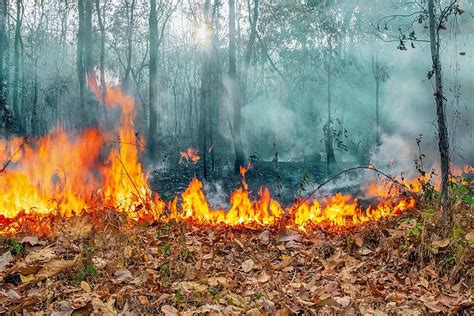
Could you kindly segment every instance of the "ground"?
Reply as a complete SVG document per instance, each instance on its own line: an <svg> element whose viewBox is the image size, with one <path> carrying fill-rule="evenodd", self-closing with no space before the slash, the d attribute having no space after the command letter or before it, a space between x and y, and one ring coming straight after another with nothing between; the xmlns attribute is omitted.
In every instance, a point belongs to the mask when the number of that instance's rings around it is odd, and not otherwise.
<svg viewBox="0 0 474 316"><path fill-rule="evenodd" d="M310 232L288 231L284 228L254 229L194 226L190 223L157 223L150 225L130 224L113 214L104 214L99 218L84 216L56 222L53 235L44 237L22 236L3 240L0 262L0 275L2 286L0 293L0 313L14 313L39 311L59 315L169 314L215 314L282 315L305 314L422 314L435 313L468 315L473 312L472 282L474 274L472 244L474 233L471 229L474 209L464 210L464 226L457 237L441 240L429 232L427 222L423 220L425 212L415 211L397 218L361 227L355 230L335 233L318 229ZM447 262L452 253L458 256ZM462 253L456 252L461 245Z"/></svg>

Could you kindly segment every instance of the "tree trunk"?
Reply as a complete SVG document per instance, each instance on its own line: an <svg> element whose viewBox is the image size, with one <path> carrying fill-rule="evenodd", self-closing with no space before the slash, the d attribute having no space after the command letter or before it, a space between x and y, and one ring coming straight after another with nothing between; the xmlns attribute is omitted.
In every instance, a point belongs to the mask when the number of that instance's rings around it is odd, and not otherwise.
<svg viewBox="0 0 474 316"><path fill-rule="evenodd" d="M241 106L239 97L236 61L236 41L235 16L236 12L235 5L235 0L229 0L229 68L230 90L230 97L233 109L233 128L234 148L235 156L234 171L238 174L240 167L244 165L244 155L241 134Z"/></svg>
<svg viewBox="0 0 474 316"><path fill-rule="evenodd" d="M157 15L156 0L152 0L150 1L149 36L150 47L149 72L149 120L148 143L150 155L154 159L156 156L156 151L157 141L156 141L158 126L157 106L158 102L158 24Z"/></svg>
<svg viewBox="0 0 474 316"><path fill-rule="evenodd" d="M127 23L128 21L127 30L127 45L126 62L126 66L124 78L123 83L125 90L130 90L130 77L132 66L132 55L133 41L132 43L133 38L134 16L135 0L132 0L129 8L128 0L126 3L127 11Z"/></svg>
<svg viewBox="0 0 474 316"><path fill-rule="evenodd" d="M332 51L328 52L330 54L328 63L327 76L327 101L328 119L325 125L324 129L325 139L327 170L329 175L332 171L332 167L336 162L334 151L333 140L332 118L331 109L331 105L332 99L331 101L332 94L331 96L332 88L332 71L331 67L332 61Z"/></svg>
<svg viewBox="0 0 474 316"><path fill-rule="evenodd" d="M105 15L105 2L104 5L104 10L102 15L100 8L100 0L95 0L97 14L99 27L100 31L100 59L99 64L100 72L101 94L101 100L104 105L105 103L106 93L105 70L105 27L104 23Z"/></svg>
<svg viewBox="0 0 474 316"><path fill-rule="evenodd" d="M442 76L440 56L440 49L439 26L435 18L434 5L433 0L428 0L428 8L430 36L430 42L431 54L435 79L435 93L436 109L438 129L438 145L440 154L441 170L441 175L442 179L441 186L441 207L442 221L446 228L444 232L445 236L449 233L449 228L451 224L451 215L449 209L449 177L450 169L449 142L444 100L442 81Z"/></svg>
<svg viewBox="0 0 474 316"><path fill-rule="evenodd" d="M13 109L16 123L19 134L22 135L24 134L24 130L21 116L20 107L19 87L20 85L20 73L21 43L21 30L24 8L21 0L16 0L16 22L15 29L14 52L14 73L13 92L12 90L13 98Z"/></svg>
<svg viewBox="0 0 474 316"><path fill-rule="evenodd" d="M254 1L253 15L251 18L250 5L250 0L248 0L248 5L250 25L251 26L249 38L246 49L244 59L244 63L242 75L243 75L242 81L243 97L243 103L246 104L248 103L248 93L247 88L248 82L248 72L250 64L251 56L252 56L257 36L257 26L259 11L259 0Z"/></svg>
<svg viewBox="0 0 474 316"><path fill-rule="evenodd" d="M79 87L80 103L81 111L84 111L85 105L85 84L86 78L84 64L84 40L85 36L84 23L84 0L78 0L78 28L77 49L76 64L78 76Z"/></svg>

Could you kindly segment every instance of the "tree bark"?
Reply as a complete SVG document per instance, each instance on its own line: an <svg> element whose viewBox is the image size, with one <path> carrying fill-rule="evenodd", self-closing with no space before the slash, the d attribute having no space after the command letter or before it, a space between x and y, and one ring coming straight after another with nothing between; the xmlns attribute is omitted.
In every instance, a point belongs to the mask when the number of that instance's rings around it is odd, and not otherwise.
<svg viewBox="0 0 474 316"><path fill-rule="evenodd" d="M230 97L233 108L233 127L234 149L235 155L234 170L237 174L240 170L240 167L244 165L244 155L241 134L241 106L239 96L236 61L236 39L235 16L236 12L235 5L235 0L229 0L229 69L230 91Z"/></svg>
<svg viewBox="0 0 474 316"><path fill-rule="evenodd" d="M326 157L327 169L329 175L332 171L332 167L336 162L334 151L333 138L331 105L332 89L332 51L329 52L329 57L327 73L327 104L328 118L327 122L324 127L325 141L326 153Z"/></svg>
<svg viewBox="0 0 474 316"><path fill-rule="evenodd" d="M157 13L156 0L150 0L149 36L150 47L149 68L149 120L148 143L150 156L155 159L156 155L156 151L157 141L156 141L158 126L158 116L157 112L158 96L158 24Z"/></svg>
<svg viewBox="0 0 474 316"><path fill-rule="evenodd" d="M127 13L127 45L126 62L126 66L123 84L126 90L130 89L130 77L132 66L132 60L133 44L132 40L133 40L134 15L135 4L135 0L132 0L130 5L126 1Z"/></svg>
<svg viewBox="0 0 474 316"><path fill-rule="evenodd" d="M440 58L440 40L439 33L440 27L436 19L434 9L434 0L428 0L429 29L430 37L430 47L434 73L435 77L435 97L438 131L438 146L440 155L441 171L441 176L442 180L441 185L441 206L442 222L446 228L444 232L445 236L448 234L451 223L451 216L449 208L449 180L450 166L449 143L447 123L443 91L441 63Z"/></svg>
<svg viewBox="0 0 474 316"><path fill-rule="evenodd" d="M24 9L23 5L22 0L16 0L16 22L15 29L14 52L14 78L12 96L13 94L13 109L16 123L19 134L22 135L24 134L24 130L21 116L20 105L19 89L20 83L20 70L21 48L21 33L22 21Z"/></svg>
<svg viewBox="0 0 474 316"><path fill-rule="evenodd" d="M101 91L101 100L104 105L105 103L106 93L105 70L105 27L104 23L105 17L105 2L104 5L104 10L102 15L100 8L100 0L95 0L99 28L100 30L100 60L99 60Z"/></svg>
<svg viewBox="0 0 474 316"><path fill-rule="evenodd" d="M259 0L254 0L253 14L249 11L251 10L250 5L250 0L248 0L248 5L250 25L251 26L249 38L246 49L244 59L244 64L242 73L243 77L242 79L243 99L243 103L246 104L248 103L248 90L247 92L248 86L248 72L250 64L251 57L253 53L255 44L257 37L257 27L259 12Z"/></svg>
<svg viewBox="0 0 474 316"><path fill-rule="evenodd" d="M84 23L84 0L78 0L78 29L77 48L76 65L77 69L79 86L80 104L81 110L83 111L85 107L85 84L86 78L84 64L84 40L85 36Z"/></svg>

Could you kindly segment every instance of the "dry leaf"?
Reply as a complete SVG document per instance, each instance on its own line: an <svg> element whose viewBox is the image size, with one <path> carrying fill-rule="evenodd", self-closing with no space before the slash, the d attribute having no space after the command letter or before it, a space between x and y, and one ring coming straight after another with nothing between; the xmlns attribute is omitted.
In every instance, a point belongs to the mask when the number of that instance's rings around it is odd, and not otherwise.
<svg viewBox="0 0 474 316"><path fill-rule="evenodd" d="M120 283L132 281L133 277L130 271L124 268L125 269L120 269L115 272L114 275L114 276L116 283L120 284Z"/></svg>
<svg viewBox="0 0 474 316"><path fill-rule="evenodd" d="M262 272L258 278L258 282L262 283L266 283L269 279L270 281L270 276L265 273L267 272L263 271Z"/></svg>
<svg viewBox="0 0 474 316"><path fill-rule="evenodd" d="M348 307L349 306L351 302L351 298L347 296L343 297L335 297L334 300L338 303L344 308Z"/></svg>
<svg viewBox="0 0 474 316"><path fill-rule="evenodd" d="M279 263L273 266L275 270L281 270L291 265L294 260L294 258L292 257L287 257Z"/></svg>
<svg viewBox="0 0 474 316"><path fill-rule="evenodd" d="M54 251L51 247L47 247L39 250L33 251L30 252L25 258L25 262L29 265L31 265L37 263L42 263L51 261L52 259L56 257L56 255Z"/></svg>
<svg viewBox="0 0 474 316"><path fill-rule="evenodd" d="M20 277L22 283L27 283L32 281L36 279L35 278L34 274L25 275L21 274L20 275L19 273Z"/></svg>
<svg viewBox="0 0 474 316"><path fill-rule="evenodd" d="M247 273L248 272L249 272L254 268L255 264L253 260L251 259L247 259L249 260L244 261L241 266L243 271Z"/></svg>
<svg viewBox="0 0 474 316"><path fill-rule="evenodd" d="M450 242L450 239L448 238L446 239L435 241L432 242L432 246L435 248L444 248L448 246Z"/></svg>
<svg viewBox="0 0 474 316"><path fill-rule="evenodd" d="M19 302L22 298L15 290L11 289L9 289L6 293L7 297L13 302Z"/></svg>
<svg viewBox="0 0 474 316"><path fill-rule="evenodd" d="M82 289L87 293L89 293L91 291L91 287L90 286L87 282L83 281L81 281L80 285L81 289Z"/></svg>
<svg viewBox="0 0 474 316"><path fill-rule="evenodd" d="M0 272L4 271L6 268L6 267L10 265L10 263L14 261L16 259L11 255L10 251L6 251L0 258Z"/></svg>
<svg viewBox="0 0 474 316"><path fill-rule="evenodd" d="M69 260L55 259L45 264L39 272L38 271L37 277L41 279L44 278L49 278L53 276L63 272L74 267L76 264L76 260Z"/></svg>
<svg viewBox="0 0 474 316"><path fill-rule="evenodd" d="M112 305L112 304L105 303L100 300L101 299L95 298L93 299L92 300L92 306L94 310L94 311L99 313L99 315L109 316L113 316L118 314L114 309Z"/></svg>
<svg viewBox="0 0 474 316"><path fill-rule="evenodd" d="M178 310L172 306L168 305L165 305L161 307L161 312L164 313L165 316L173 316L178 315Z"/></svg>
<svg viewBox="0 0 474 316"><path fill-rule="evenodd" d="M471 243L474 242L474 230L471 230L470 232L465 235L465 240Z"/></svg>

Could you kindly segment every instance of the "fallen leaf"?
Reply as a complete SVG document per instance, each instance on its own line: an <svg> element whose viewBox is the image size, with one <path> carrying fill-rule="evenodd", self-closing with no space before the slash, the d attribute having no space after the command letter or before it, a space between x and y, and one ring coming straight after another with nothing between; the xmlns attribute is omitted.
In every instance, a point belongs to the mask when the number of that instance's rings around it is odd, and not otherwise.
<svg viewBox="0 0 474 316"><path fill-rule="evenodd" d="M264 245L268 245L270 241L270 233L266 230L261 233L260 233L258 237L259 237L260 242Z"/></svg>
<svg viewBox="0 0 474 316"><path fill-rule="evenodd" d="M113 316L118 314L114 309L112 305L113 304L105 303L98 298L94 298L93 300L92 298L92 306L95 312L97 312L101 315L109 316Z"/></svg>
<svg viewBox="0 0 474 316"><path fill-rule="evenodd" d="M294 260L294 258L292 257L287 257L279 263L273 266L275 270L281 270L291 265Z"/></svg>
<svg viewBox="0 0 474 316"><path fill-rule="evenodd" d="M35 278L34 274L24 275L19 273L20 277L22 283L27 283L33 281Z"/></svg>
<svg viewBox="0 0 474 316"><path fill-rule="evenodd" d="M37 276L39 279L48 278L63 272L69 269L70 269L76 265L76 260L68 260L56 259L51 261L50 261L44 265L38 273Z"/></svg>
<svg viewBox="0 0 474 316"><path fill-rule="evenodd" d="M244 314L247 316L260 316L260 312L258 308L254 308L249 310Z"/></svg>
<svg viewBox="0 0 474 316"><path fill-rule="evenodd" d="M47 247L39 250L31 251L25 258L25 262L29 265L35 264L38 263L43 263L51 261L52 259L56 257L56 255L54 251L51 247Z"/></svg>
<svg viewBox="0 0 474 316"><path fill-rule="evenodd" d="M7 297L13 302L17 302L21 301L22 297L14 290L13 289L9 289L6 293Z"/></svg>
<svg viewBox="0 0 474 316"><path fill-rule="evenodd" d="M351 298L348 296L344 296L346 297L335 297L334 300L338 303L344 308L348 307L349 306L351 302Z"/></svg>
<svg viewBox="0 0 474 316"><path fill-rule="evenodd" d="M267 272L263 271L262 272L259 276L258 278L258 282L262 283L266 283L269 279L270 281L270 276L265 273Z"/></svg>
<svg viewBox="0 0 474 316"><path fill-rule="evenodd" d="M87 282L83 281L81 281L80 284L81 289L82 289L87 293L89 293L91 291L91 287L90 286Z"/></svg>
<svg viewBox="0 0 474 316"><path fill-rule="evenodd" d="M22 244L28 243L29 244L32 246L40 245L44 245L46 243L43 241L39 241L39 239L35 236L26 236L19 242Z"/></svg>
<svg viewBox="0 0 474 316"><path fill-rule="evenodd" d="M227 278L223 277L211 277L210 279L209 277L207 281L210 286L214 286L215 287L219 285L225 286L229 283L228 282Z"/></svg>
<svg viewBox="0 0 474 316"><path fill-rule="evenodd" d="M10 251L6 251L0 258L0 272L4 271L6 268L6 267L10 265L10 263L14 261L16 259L11 255Z"/></svg>
<svg viewBox="0 0 474 316"><path fill-rule="evenodd" d="M434 241L432 242L432 246L435 248L444 248L448 246L450 242L450 239L448 238L446 239Z"/></svg>
<svg viewBox="0 0 474 316"><path fill-rule="evenodd" d="M178 314L178 310L172 306L168 305L165 305L161 307L161 312L164 313L165 316L174 316Z"/></svg>
<svg viewBox="0 0 474 316"><path fill-rule="evenodd" d="M120 269L115 272L114 275L114 276L116 283L120 284L120 283L132 281L133 277L130 271L124 268L125 269Z"/></svg>
<svg viewBox="0 0 474 316"><path fill-rule="evenodd" d="M249 259L245 261L242 264L242 270L247 273L248 272L249 272L254 268L255 264L253 260L251 259Z"/></svg>
<svg viewBox="0 0 474 316"><path fill-rule="evenodd" d="M465 240L471 243L474 242L474 230L471 230L470 232L465 235Z"/></svg>
<svg viewBox="0 0 474 316"><path fill-rule="evenodd" d="M201 284L196 282L186 281L182 281L184 282L179 282L177 285L178 288L184 291L189 293L194 292L204 292L207 290L207 286Z"/></svg>

